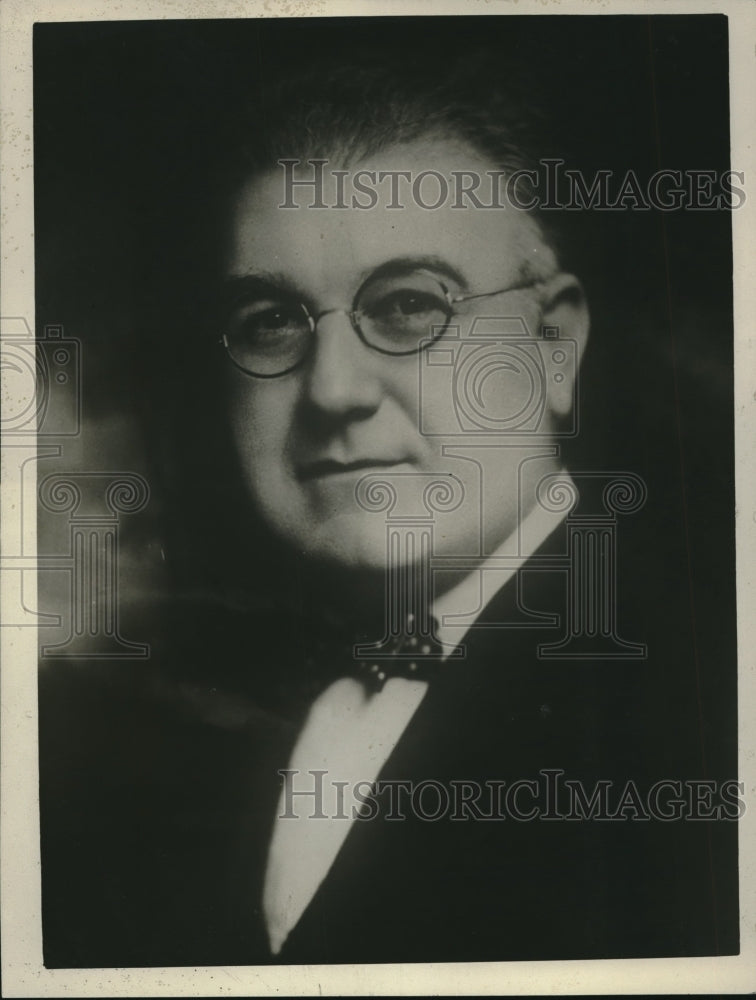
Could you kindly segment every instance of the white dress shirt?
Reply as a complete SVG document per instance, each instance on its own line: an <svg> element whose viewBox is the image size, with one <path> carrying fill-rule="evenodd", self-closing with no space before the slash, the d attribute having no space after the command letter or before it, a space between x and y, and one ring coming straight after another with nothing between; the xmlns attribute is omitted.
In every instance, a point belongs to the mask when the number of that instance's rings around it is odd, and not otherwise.
<svg viewBox="0 0 756 1000"><path fill-rule="evenodd" d="M360 800L354 796L355 785L374 783L429 688L427 681L390 677L380 692L369 692L360 680L349 677L334 681L312 705L288 764L290 788L282 790L268 855L263 894L263 909L272 952L277 955L331 868L359 810ZM493 554L455 586L435 600L433 611L439 625L437 637L452 646L457 645L493 595L503 587L564 518L564 514L555 514L536 504L515 531ZM314 794L310 794L318 787L317 803Z"/></svg>

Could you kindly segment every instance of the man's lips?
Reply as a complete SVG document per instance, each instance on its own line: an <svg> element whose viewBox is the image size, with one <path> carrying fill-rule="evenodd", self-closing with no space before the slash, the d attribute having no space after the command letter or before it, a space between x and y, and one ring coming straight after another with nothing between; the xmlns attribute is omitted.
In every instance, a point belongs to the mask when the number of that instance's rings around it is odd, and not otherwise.
<svg viewBox="0 0 756 1000"><path fill-rule="evenodd" d="M300 464L297 468L297 476L302 481L309 481L364 471L376 470L395 467L407 462L406 458L371 458L354 459L348 462L327 458Z"/></svg>

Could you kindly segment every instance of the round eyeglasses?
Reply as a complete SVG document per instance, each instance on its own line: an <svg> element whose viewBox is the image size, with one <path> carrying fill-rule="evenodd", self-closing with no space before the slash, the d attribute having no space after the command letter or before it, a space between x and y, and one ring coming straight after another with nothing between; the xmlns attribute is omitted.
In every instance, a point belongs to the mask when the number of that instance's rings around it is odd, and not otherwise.
<svg viewBox="0 0 756 1000"><path fill-rule="evenodd" d="M256 378L273 378L286 375L304 363L313 348L317 324L324 315L343 313L348 316L357 335L368 348L385 355L404 356L418 353L439 338L447 329L459 303L532 287L541 281L530 280L491 292L454 296L437 277L423 270L399 275L372 276L365 281L356 294L351 310L332 309L313 316L304 303L288 293L270 288L245 296L231 307L221 340L233 364L246 374Z"/></svg>

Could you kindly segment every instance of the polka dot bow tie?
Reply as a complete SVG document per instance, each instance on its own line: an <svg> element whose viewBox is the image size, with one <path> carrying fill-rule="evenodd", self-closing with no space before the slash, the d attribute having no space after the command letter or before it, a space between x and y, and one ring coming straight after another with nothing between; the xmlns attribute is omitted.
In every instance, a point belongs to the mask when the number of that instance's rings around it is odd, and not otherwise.
<svg viewBox="0 0 756 1000"><path fill-rule="evenodd" d="M438 622L428 615L421 624L413 614L407 614L403 629L375 643L365 642L343 641L336 643L318 639L308 659L308 666L322 677L353 676L363 682L369 692L380 692L390 678L397 677L430 681L437 671L445 651L437 637Z"/></svg>
<svg viewBox="0 0 756 1000"><path fill-rule="evenodd" d="M381 691L388 679L395 677L429 681L433 679L444 653L443 647L436 637L438 624L434 618L428 617L425 627L420 626L414 615L408 614L403 631L377 644L374 650L357 644L354 650L354 676L362 680L368 690L375 692Z"/></svg>

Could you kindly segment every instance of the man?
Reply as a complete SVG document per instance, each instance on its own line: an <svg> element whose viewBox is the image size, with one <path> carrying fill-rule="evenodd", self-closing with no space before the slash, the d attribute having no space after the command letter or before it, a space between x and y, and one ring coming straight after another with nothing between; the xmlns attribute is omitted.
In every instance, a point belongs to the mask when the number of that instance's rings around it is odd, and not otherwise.
<svg viewBox="0 0 756 1000"><path fill-rule="evenodd" d="M649 719L649 680L660 651L646 659L647 633L623 635L645 610L617 625L613 551L596 556L597 573L579 561L574 511L605 521L598 545L610 545L606 505L596 516L592 488L606 492L615 471L572 479L564 470L561 441L579 429L577 378L588 337L588 310L580 280L563 268L553 235L529 205L538 152L506 87L483 108L467 74L433 87L380 70L290 81L282 95L268 93L254 120L234 127L243 138L222 181L220 291L203 349L178 360L209 371L219 447L230 447L250 538L266 538L250 562L229 557L228 592L245 571L257 600L213 609L203 595L201 624L181 609L164 661L143 692L109 708L77 748L89 776L78 813L69 800L46 805L50 828L69 822L69 835L47 846L46 946L49 964L228 964L622 957L706 951L709 930L669 925L694 888L664 888L680 832L644 819L633 795L615 803L603 824L575 806L575 783L589 799L600 785L645 787L661 776L639 719ZM592 645L559 657L583 614ZM66 877L78 885L76 917L66 907ZM120 748L92 763L92 746ZM643 483L630 477L638 506Z"/></svg>
<svg viewBox="0 0 756 1000"><path fill-rule="evenodd" d="M514 208L493 213L449 202L432 211L410 199L400 210L389 187L373 208L309 209L313 167L282 176L281 169L254 175L238 193L225 272L233 303L223 337L233 363L227 375L231 428L247 489L258 513L280 538L328 568L343 592L362 586L374 606L383 605L387 552L385 520L354 494L366 476L394 488L412 516L423 516L423 490L452 479L460 493L448 514L437 513L433 555L481 561L480 540L488 553L516 554L516 532L536 508L535 483L560 471L550 432L572 407L579 357L587 337L587 312L577 279L560 272L555 255L531 216ZM449 419L454 400L448 379L429 379L421 367L428 347L458 346L448 335L452 327L464 343L477 316L522 316L521 338L539 340L542 326L555 327L577 352L566 377L547 351L541 426L494 436L456 431ZM306 774L316 765L325 766L329 782L348 775L352 782L375 779L433 682L432 671L427 680L389 679L385 689L366 694L360 679L340 681L316 703L294 759ZM488 181L487 202L495 197L498 165L456 134L438 127L429 133L417 123L404 141L384 132L377 137L341 135L344 153L315 176L333 194L337 177L418 178L431 168L451 186L460 174ZM337 819L305 830L303 821L282 820L275 829L264 896L273 951L278 952L338 850L347 823ZM493 392L515 414L524 408L522 371L500 342L490 340L500 357L478 344L493 384L484 388L494 411ZM471 572L465 567L440 573L432 589L435 603ZM301 208L282 208L283 180L291 185L294 203L305 200ZM421 548L397 555L416 570ZM480 573L473 569L472 591L477 605ZM324 858L318 859L314 838L322 833ZM391 667L377 659L372 666L382 674ZM494 329L506 335L504 319ZM467 611L451 602L451 612Z"/></svg>

